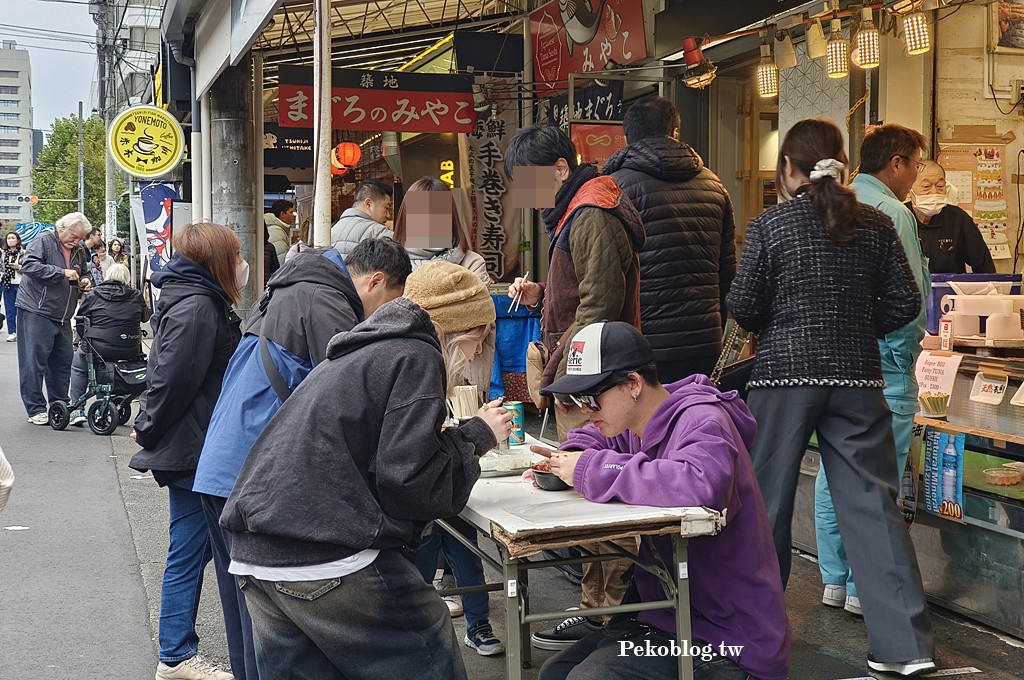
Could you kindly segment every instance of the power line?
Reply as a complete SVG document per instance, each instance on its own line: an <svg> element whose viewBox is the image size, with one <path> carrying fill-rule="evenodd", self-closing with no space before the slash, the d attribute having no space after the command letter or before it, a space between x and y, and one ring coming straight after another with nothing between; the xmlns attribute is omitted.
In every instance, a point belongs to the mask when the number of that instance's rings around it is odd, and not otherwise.
<svg viewBox="0 0 1024 680"><path fill-rule="evenodd" d="M94 38L96 34L90 34L56 30L43 27L24 26L12 24L0 23L0 28L8 28L22 30L41 32L49 35L56 34L79 37Z"/></svg>

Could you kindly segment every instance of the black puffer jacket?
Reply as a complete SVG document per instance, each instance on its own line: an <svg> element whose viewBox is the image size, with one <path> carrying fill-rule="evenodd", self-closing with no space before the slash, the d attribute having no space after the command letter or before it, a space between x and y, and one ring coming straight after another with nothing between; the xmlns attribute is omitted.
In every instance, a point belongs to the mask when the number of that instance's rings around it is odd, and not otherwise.
<svg viewBox="0 0 1024 680"><path fill-rule="evenodd" d="M147 390L140 398L140 411L134 425L138 443L144 449L133 456L129 466L140 471L153 470L158 483L162 485L195 471L213 410L221 391L221 383L229 361L240 338L239 322L223 290L209 271L177 252L163 269L152 276L152 282L161 292L152 323L154 338L149 357Z"/></svg>
<svg viewBox="0 0 1024 680"><path fill-rule="evenodd" d="M142 354L140 324L150 319L150 312L141 292L117 281L105 281L85 295L76 315L76 329L80 337L86 337L85 320L89 319L90 327L88 337L97 352L103 357L110 360L131 359Z"/></svg>
<svg viewBox="0 0 1024 680"><path fill-rule="evenodd" d="M634 143L610 158L604 168L604 173L612 175L641 214L647 242L640 252L640 305L642 329L652 346L660 377L666 383L697 373L710 373L721 350L724 302L736 270L734 214L729 194L719 178L705 167L699 155L688 145L667 137L655 137Z"/></svg>

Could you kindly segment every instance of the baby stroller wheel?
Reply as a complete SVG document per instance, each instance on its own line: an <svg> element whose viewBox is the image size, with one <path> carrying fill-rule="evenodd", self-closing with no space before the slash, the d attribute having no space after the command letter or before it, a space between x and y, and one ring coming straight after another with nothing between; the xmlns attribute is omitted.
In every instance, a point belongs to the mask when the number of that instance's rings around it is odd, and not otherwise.
<svg viewBox="0 0 1024 680"><path fill-rule="evenodd" d="M92 403L89 407L87 413L87 420L90 428L95 434L104 436L112 434L119 425L119 416L117 408L110 400L100 400Z"/></svg>
<svg viewBox="0 0 1024 680"><path fill-rule="evenodd" d="M119 417L119 424L123 425L127 424L131 417L132 411L131 398L126 397L118 402L117 406Z"/></svg>
<svg viewBox="0 0 1024 680"><path fill-rule="evenodd" d="M65 430L69 423L70 415L68 404L62 401L52 403L49 407L48 412L49 423L52 429L59 431Z"/></svg>

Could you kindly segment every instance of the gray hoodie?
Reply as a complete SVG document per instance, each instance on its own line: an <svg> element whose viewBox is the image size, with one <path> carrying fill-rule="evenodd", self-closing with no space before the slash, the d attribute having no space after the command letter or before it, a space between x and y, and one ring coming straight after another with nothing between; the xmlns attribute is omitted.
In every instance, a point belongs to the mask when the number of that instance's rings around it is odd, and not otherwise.
<svg viewBox="0 0 1024 680"><path fill-rule="evenodd" d="M338 333L328 344L327 359L316 366L267 425L250 450L222 514L221 524L233 534L231 558L250 565L273 567L308 566L342 559L368 548L383 549L414 545L426 521L455 516L463 509L480 472L478 457L497 444L492 431L479 417L458 427L440 430L445 417L445 369L439 343L427 312L406 298L399 298L380 307L371 317L348 332Z"/></svg>

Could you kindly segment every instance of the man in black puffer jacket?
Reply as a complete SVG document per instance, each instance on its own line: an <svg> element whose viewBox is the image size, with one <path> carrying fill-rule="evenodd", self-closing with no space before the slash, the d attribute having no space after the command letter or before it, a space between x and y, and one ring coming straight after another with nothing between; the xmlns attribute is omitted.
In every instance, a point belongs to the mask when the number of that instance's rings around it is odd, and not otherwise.
<svg viewBox="0 0 1024 680"><path fill-rule="evenodd" d="M612 156L604 166L604 174L612 176L640 212L647 240L640 252L640 305L642 330L652 346L660 380L667 384L697 373L710 374L720 353L725 314L725 299L736 270L734 211L728 192L718 177L704 166L701 158L690 146L677 140L680 117L671 101L658 97L631 106L625 115L624 126L628 147Z"/></svg>

